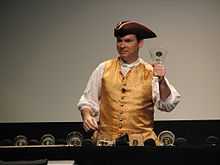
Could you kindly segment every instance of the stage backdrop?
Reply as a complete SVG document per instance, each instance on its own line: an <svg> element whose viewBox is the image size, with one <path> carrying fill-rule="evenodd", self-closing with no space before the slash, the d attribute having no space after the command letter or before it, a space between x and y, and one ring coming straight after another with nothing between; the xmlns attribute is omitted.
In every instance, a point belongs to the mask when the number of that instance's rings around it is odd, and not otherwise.
<svg viewBox="0 0 220 165"><path fill-rule="evenodd" d="M0 122L20 122L81 121L80 114L76 106L92 72L99 63L116 55L115 42L113 31L115 24L124 19L134 19L143 22L157 34L158 38L145 41L145 45L141 52L141 58L149 60L149 48L164 48L168 52L166 60L167 72L167 78L178 90L182 96L181 102L172 113L167 113L156 111L155 120L183 120L220 119L220 66L220 0L120 0L16 0L1 0L0 10L1 14L0 53Z"/></svg>

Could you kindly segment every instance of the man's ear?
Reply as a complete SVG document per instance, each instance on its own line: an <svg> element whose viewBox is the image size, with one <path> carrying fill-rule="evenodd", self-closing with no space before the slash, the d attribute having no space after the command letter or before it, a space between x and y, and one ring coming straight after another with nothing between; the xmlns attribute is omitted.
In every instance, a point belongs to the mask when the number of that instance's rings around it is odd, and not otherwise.
<svg viewBox="0 0 220 165"><path fill-rule="evenodd" d="M144 40L139 40L139 44L138 42L139 46L139 48L142 48L144 44Z"/></svg>

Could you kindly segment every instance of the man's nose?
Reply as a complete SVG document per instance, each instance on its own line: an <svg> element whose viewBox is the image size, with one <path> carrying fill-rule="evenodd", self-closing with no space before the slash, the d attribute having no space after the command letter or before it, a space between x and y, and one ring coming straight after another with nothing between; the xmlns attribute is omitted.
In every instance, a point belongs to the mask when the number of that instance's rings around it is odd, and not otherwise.
<svg viewBox="0 0 220 165"><path fill-rule="evenodd" d="M127 46L125 44L124 42L121 42L119 46L121 47L119 48L123 48Z"/></svg>

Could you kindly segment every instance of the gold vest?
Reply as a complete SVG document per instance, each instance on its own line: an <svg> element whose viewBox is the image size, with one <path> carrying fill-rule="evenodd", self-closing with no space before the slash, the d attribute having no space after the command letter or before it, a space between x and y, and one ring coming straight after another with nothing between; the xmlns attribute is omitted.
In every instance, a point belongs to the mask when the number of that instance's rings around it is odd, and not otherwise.
<svg viewBox="0 0 220 165"><path fill-rule="evenodd" d="M157 137L153 130L154 112L152 97L152 80L153 76L152 67L141 64L134 67L129 71L125 77L123 75L120 71L120 62L119 58L115 58L106 62L105 66L102 80L102 84L100 106L100 110L99 129L96 135L96 140L106 140L113 141L120 136L126 133L128 134L130 140L134 139L139 141L139 143L143 143L147 139L151 138L156 141Z"/></svg>

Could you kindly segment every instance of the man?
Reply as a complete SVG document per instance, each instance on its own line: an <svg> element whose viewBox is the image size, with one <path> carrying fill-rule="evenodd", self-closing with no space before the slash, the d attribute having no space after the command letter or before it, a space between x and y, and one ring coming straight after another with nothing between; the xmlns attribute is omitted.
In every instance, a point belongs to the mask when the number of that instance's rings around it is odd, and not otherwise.
<svg viewBox="0 0 220 165"><path fill-rule="evenodd" d="M117 39L116 44L118 53L117 57L106 61L102 63L93 71L86 88L78 103L78 107L81 112L84 128L86 131L91 130L95 131L93 137L96 142L100 140L113 141L127 133L132 146L133 141L137 145L142 145L149 139L153 139L157 145L158 143L157 135L154 132L153 128L154 118L154 112L155 106L162 111L172 111L180 101L180 95L177 91L168 81L165 77L166 73L165 65L161 64L155 64L151 65L144 61L139 56L139 50L144 44L144 39L155 38L156 34L142 24L131 20L127 20L117 24L114 30L114 35ZM97 122L96 117L99 117Z"/></svg>

